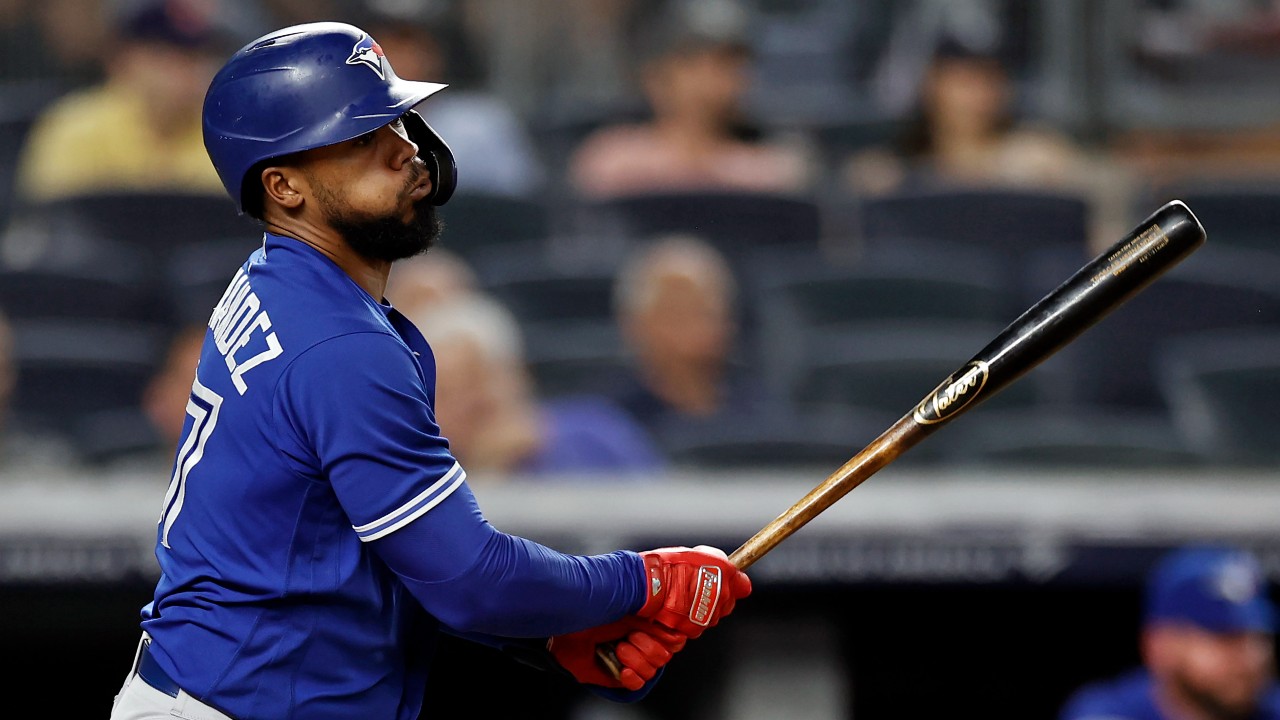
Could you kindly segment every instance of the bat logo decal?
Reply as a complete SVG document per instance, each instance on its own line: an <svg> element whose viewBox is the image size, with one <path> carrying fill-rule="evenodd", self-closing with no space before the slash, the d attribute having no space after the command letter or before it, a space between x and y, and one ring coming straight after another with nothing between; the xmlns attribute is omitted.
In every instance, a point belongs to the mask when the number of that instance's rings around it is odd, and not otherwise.
<svg viewBox="0 0 1280 720"><path fill-rule="evenodd" d="M939 423L958 413L978 397L986 383L989 373L988 363L981 360L974 360L956 375L946 380L916 407L913 416L916 422L924 425Z"/></svg>

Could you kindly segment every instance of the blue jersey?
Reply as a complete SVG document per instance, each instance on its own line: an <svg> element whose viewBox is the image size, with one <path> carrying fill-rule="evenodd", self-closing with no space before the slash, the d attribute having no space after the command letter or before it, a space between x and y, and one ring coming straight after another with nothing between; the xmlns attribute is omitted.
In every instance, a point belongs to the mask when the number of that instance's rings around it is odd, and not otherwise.
<svg viewBox="0 0 1280 720"><path fill-rule="evenodd" d="M1139 668L1117 678L1087 685L1072 695L1062 709L1059 720L1170 720L1156 705L1151 675L1146 671ZM1252 716L1253 720L1280 720L1280 688L1272 686L1266 692L1260 702L1258 712Z"/></svg>
<svg viewBox="0 0 1280 720"><path fill-rule="evenodd" d="M475 638L538 638L607 623L639 608L644 598L642 560L631 551L592 556L566 555L495 529L485 520L433 417L435 362L419 331L391 306L372 297L330 260L300 241L267 233L263 245L235 274L210 320L156 533L161 579L141 616L157 661L185 691L239 719L417 718L433 639L440 629Z"/></svg>

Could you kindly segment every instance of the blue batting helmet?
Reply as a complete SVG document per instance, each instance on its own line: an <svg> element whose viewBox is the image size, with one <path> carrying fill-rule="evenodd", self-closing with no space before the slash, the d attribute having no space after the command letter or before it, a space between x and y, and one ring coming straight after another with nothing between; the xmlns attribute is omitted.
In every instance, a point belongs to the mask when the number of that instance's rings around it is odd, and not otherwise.
<svg viewBox="0 0 1280 720"><path fill-rule="evenodd" d="M263 162L286 155L349 140L403 118L408 135L431 172L433 188L428 200L437 206L446 203L456 186L456 165L450 148L412 107L444 88L444 84L403 80L396 76L377 42L361 29L344 23L322 22L287 27L259 38L237 51L213 78L203 105L203 134L205 146L220 179L240 210L245 210L245 188L256 191L259 185L246 175Z"/></svg>

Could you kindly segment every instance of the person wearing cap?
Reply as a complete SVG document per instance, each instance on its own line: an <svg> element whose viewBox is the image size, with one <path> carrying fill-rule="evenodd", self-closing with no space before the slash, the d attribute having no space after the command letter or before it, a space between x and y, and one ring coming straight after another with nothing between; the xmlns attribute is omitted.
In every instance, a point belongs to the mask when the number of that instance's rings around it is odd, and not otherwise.
<svg viewBox="0 0 1280 720"><path fill-rule="evenodd" d="M38 117L20 155L15 191L26 202L35 203L100 191L181 191L219 196L223 189L202 145L201 116L202 93L217 68L217 59L230 48L230 34L210 13L213 4L182 0L144 0L124 6L114 17L113 40L102 83L60 97Z"/></svg>
<svg viewBox="0 0 1280 720"><path fill-rule="evenodd" d="M724 8L719 12L694 12L703 5L661 17L642 34L639 64L640 84L651 116L642 122L606 125L587 136L568 157L569 182L574 191L588 198L604 198L645 192L714 190L791 193L803 192L811 186L814 164L803 144L768 137L745 119L742 105L748 88L751 53L744 18L736 4L707 2L704 7Z"/></svg>
<svg viewBox="0 0 1280 720"><path fill-rule="evenodd" d="M1256 557L1241 548L1197 545L1177 549L1164 556L1151 573L1147 584L1141 643L1143 666L1119 677L1086 685L1075 692L1063 706L1059 720L1266 720L1280 717L1280 688L1276 683L1274 663L1275 610Z"/></svg>

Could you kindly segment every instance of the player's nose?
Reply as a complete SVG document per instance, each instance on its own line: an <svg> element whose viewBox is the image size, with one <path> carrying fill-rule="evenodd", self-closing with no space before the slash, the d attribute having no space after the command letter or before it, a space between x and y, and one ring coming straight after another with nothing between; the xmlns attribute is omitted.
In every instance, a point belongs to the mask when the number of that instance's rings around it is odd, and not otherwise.
<svg viewBox="0 0 1280 720"><path fill-rule="evenodd" d="M419 149L417 144L404 135L398 132L392 131L394 146L394 151L392 155L394 169L398 170L401 169L417 155Z"/></svg>

